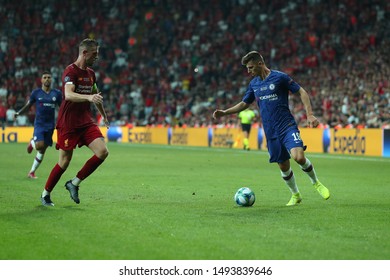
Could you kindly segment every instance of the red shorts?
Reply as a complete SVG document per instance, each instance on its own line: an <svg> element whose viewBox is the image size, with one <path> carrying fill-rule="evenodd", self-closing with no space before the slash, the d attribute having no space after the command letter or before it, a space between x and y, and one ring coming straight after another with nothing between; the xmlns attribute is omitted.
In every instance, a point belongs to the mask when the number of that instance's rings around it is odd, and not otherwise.
<svg viewBox="0 0 390 280"><path fill-rule="evenodd" d="M104 138L100 130L97 125L91 125L91 126L80 128L66 129L68 128L61 128L57 129L57 140L56 149L69 150L75 149L77 145L81 147L84 145L88 146L91 142L98 138Z"/></svg>

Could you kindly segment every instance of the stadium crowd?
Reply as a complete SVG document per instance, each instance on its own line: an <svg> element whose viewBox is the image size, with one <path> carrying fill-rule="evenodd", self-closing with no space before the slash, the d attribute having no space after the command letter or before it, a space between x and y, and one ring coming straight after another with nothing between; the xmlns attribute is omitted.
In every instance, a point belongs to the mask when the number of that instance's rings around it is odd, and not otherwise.
<svg viewBox="0 0 390 280"><path fill-rule="evenodd" d="M112 123L116 125L184 125L189 126L228 125L237 124L235 116L225 117L217 124L212 118L213 109L229 107L241 99L250 78L240 63L242 55L251 50L256 50L262 53L268 66L288 73L310 93L315 114L323 124L332 127L347 127L390 128L390 89L389 85L390 69L390 2L383 0L295 0L287 2L282 0L205 0L191 1L169 0L143 0L136 1L112 0L56 1L2 0L0 7L0 121L7 125L31 125L35 114L33 108L26 117L14 121L13 114L24 105L32 90L39 86L41 71L50 69L55 87L60 89L62 70L77 57L77 43L87 37L98 39L100 46L100 60L95 69L105 100L105 107ZM289 100L299 126L305 126L305 112L298 98L292 96Z"/></svg>

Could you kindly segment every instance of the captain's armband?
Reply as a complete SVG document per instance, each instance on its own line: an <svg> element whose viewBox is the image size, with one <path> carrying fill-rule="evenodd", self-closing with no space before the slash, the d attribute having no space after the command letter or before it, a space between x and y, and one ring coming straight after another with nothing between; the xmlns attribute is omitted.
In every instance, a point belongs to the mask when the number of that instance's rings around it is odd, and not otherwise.
<svg viewBox="0 0 390 280"><path fill-rule="evenodd" d="M92 93L98 93L98 89L96 83L94 83L92 87Z"/></svg>

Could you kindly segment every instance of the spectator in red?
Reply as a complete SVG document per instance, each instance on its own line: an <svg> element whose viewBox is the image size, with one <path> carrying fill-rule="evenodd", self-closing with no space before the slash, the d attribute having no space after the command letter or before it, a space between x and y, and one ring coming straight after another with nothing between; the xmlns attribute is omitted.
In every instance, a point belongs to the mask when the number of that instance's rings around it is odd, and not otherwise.
<svg viewBox="0 0 390 280"><path fill-rule="evenodd" d="M5 105L4 101L0 100L0 121L1 127L4 127L6 120L6 115L7 107Z"/></svg>

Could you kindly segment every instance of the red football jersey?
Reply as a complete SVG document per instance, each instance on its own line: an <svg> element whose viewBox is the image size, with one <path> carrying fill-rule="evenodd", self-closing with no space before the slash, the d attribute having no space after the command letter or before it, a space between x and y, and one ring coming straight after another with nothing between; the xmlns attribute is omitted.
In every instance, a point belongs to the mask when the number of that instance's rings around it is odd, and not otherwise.
<svg viewBox="0 0 390 280"><path fill-rule="evenodd" d="M83 127L88 126L95 123L91 111L91 105L89 101L81 102L73 102L65 100L65 85L70 83L75 85L75 93L82 94L91 95L93 86L96 81L96 77L94 72L92 69L88 68L84 70L80 68L74 64L68 65L62 75L62 79L63 87L62 85L63 99L59 111L57 123L56 128L79 128Z"/></svg>

